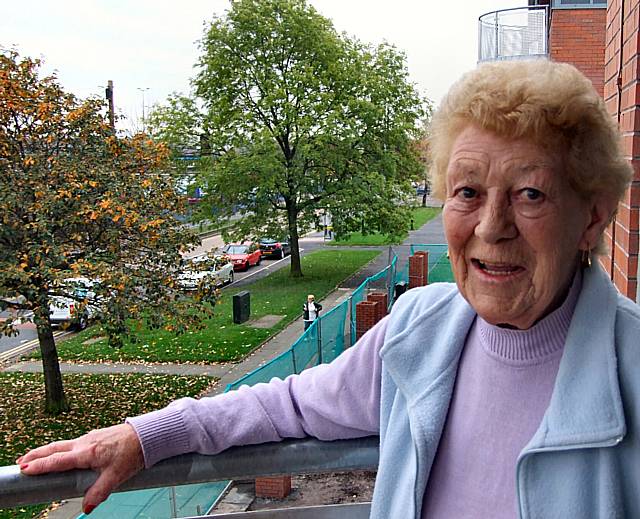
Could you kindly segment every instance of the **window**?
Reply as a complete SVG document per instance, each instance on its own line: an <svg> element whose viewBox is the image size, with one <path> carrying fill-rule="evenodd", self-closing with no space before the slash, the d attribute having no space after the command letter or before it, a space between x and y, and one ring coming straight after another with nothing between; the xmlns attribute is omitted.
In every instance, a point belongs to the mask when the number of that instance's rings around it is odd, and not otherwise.
<svg viewBox="0 0 640 519"><path fill-rule="evenodd" d="M552 3L553 8L607 8L607 0L553 0Z"/></svg>

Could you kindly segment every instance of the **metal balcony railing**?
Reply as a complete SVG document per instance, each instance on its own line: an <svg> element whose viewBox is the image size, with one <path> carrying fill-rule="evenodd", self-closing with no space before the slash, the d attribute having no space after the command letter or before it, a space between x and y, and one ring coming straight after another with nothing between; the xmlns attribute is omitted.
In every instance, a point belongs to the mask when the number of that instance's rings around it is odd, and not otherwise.
<svg viewBox="0 0 640 519"><path fill-rule="evenodd" d="M140 473L120 487L117 491L125 491L233 479L251 479L261 476L358 470L371 470L377 468L379 451L379 438L374 436L356 439L324 442L311 438L231 448L215 456L192 454L170 458ZM18 465L0 467L0 508L34 504L82 496L86 490L97 479L97 474L90 470L76 470L39 476L28 476L21 474ZM285 509L275 512L251 512L227 515L232 518L259 518L274 517L280 518L297 517L312 519L367 518L369 509L368 504L297 508L295 512ZM216 519L224 519L226 515L216 515Z"/></svg>
<svg viewBox="0 0 640 519"><path fill-rule="evenodd" d="M526 7L501 10L484 14L479 17L479 31L478 62L502 60L544 58L548 57L548 6L532 6Z"/></svg>
<svg viewBox="0 0 640 519"><path fill-rule="evenodd" d="M206 518L217 519L369 519L371 506L370 503L353 503L349 504L317 506L280 509L222 514L182 518L183 519L202 519Z"/></svg>

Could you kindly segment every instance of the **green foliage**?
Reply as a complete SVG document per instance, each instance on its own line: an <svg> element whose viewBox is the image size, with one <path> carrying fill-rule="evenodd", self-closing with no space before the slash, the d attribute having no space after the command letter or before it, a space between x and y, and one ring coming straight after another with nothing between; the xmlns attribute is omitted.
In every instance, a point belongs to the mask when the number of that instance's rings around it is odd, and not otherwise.
<svg viewBox="0 0 640 519"><path fill-rule="evenodd" d="M107 346L105 341L87 345L82 344L90 337L102 335L99 326L89 329L75 337L58 344L59 355L63 360L76 361L194 362L221 362L238 360L275 334L300 315L302 302L306 300L307 294L312 293L321 298L380 253L376 251L325 250L312 253L302 258L306 273L303 278L289 279L285 270L281 269L247 287L232 291L225 290L213 318L207 321L205 329L187 333L177 337L165 331L142 329L138 332L135 342L127 341L121 349L115 350ZM269 314L284 316L276 325L269 329L254 328L247 324L233 325L231 303L233 293L246 289L251 293L251 320Z"/></svg>
<svg viewBox="0 0 640 519"><path fill-rule="evenodd" d="M13 465L16 458L30 449L52 441L74 438L91 430L120 423L126 418L161 408L176 398L188 396L197 396L209 387L213 381L210 377L200 376L185 377L181 376L134 374L88 375L68 374L65 378L67 391L73 410L55 417L44 414L39 403L43 398L43 376L38 374L0 373L0 393L2 397L0 404L0 465ZM32 518L45 506L33 506L14 509L0 509L0 519Z"/></svg>
<svg viewBox="0 0 640 519"><path fill-rule="evenodd" d="M175 278L181 266L181 252L198 242L196 235L182 227L174 216L184 210L167 167L168 148L163 144L156 144L143 135L120 139L110 127L101 101L94 99L82 101L63 91L55 77L39 77L39 60L20 58L16 51L0 51L0 291L0 309L33 310L48 373L47 406L52 411L65 408L49 320L50 303L63 296L75 301L77 315L81 314L90 302L77 283L69 282L70 277L90 280L102 322L111 345L121 346L132 322L144 319L149 327L164 327L177 334L196 327L212 312L209 304L193 305L179 296ZM0 335L15 333L14 322L10 319L0 323ZM202 287L201 301L213 301L216 295L207 287Z"/></svg>
<svg viewBox="0 0 640 519"><path fill-rule="evenodd" d="M208 193L204 211L226 219L239 204L246 213L227 234L234 238L260 235L289 236L292 243L292 274L301 274L298 250L298 234L314 226L319 209L326 209L334 215L334 225L346 232L356 229L363 218L389 232L407 227L402 202L410 192L409 180L420 176L421 166L411 141L419 132L418 123L423 114L423 103L409 82L404 55L388 44L370 47L335 31L330 21L317 13L305 0L235 0L224 17L214 19L201 42L202 51L194 83L195 95L204 109L197 127L213 158L202 165L200 182ZM184 127L185 110L176 117L172 111L173 99L155 124L161 127L175 126L177 132L194 133Z"/></svg>
<svg viewBox="0 0 640 519"><path fill-rule="evenodd" d="M174 93L169 96L165 105L156 106L152 109L146 122L151 129L155 138L166 144L174 151L195 150L201 145L202 135L202 113L195 100L187 96Z"/></svg>

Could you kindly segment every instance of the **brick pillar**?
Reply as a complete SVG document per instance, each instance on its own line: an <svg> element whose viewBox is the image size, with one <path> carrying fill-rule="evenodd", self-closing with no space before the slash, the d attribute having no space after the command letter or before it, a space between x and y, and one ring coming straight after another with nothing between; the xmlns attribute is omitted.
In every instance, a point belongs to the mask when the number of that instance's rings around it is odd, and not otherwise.
<svg viewBox="0 0 640 519"><path fill-rule="evenodd" d="M409 258L409 289L416 287L428 285L428 252L424 251L419 251Z"/></svg>
<svg viewBox="0 0 640 519"><path fill-rule="evenodd" d="M285 476L269 477L261 477L255 479L255 493L257 497L279 499L283 499L289 495L291 491L291 478L290 474Z"/></svg>
<svg viewBox="0 0 640 519"><path fill-rule="evenodd" d="M381 303L378 301L363 301L356 304L356 340L358 340L371 328L380 320L380 309Z"/></svg>
<svg viewBox="0 0 640 519"><path fill-rule="evenodd" d="M637 0L609 0L607 9L605 50L604 99L609 113L619 124L622 135L623 152L634 169L634 178L632 184L619 205L615 221L607 230L604 240L611 254L601 260L602 264L621 293L633 299L636 299L639 243L638 235L640 204L640 70L638 66L640 55L639 39L640 9ZM621 19L624 2L624 20Z"/></svg>
<svg viewBox="0 0 640 519"><path fill-rule="evenodd" d="M382 318L387 315L388 311L388 292L381 292L375 291L377 292L370 292L367 296L367 301L377 301L380 303L379 308L379 315L377 320L383 319Z"/></svg>

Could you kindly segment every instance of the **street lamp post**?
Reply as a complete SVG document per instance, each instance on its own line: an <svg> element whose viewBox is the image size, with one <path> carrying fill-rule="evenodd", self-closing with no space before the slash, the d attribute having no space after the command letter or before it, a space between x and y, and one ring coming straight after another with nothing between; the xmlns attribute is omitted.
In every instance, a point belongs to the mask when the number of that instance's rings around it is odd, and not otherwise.
<svg viewBox="0 0 640 519"><path fill-rule="evenodd" d="M142 93L142 125L143 133L147 132L146 131L145 118L145 91L149 91L149 87L140 87L136 88Z"/></svg>

